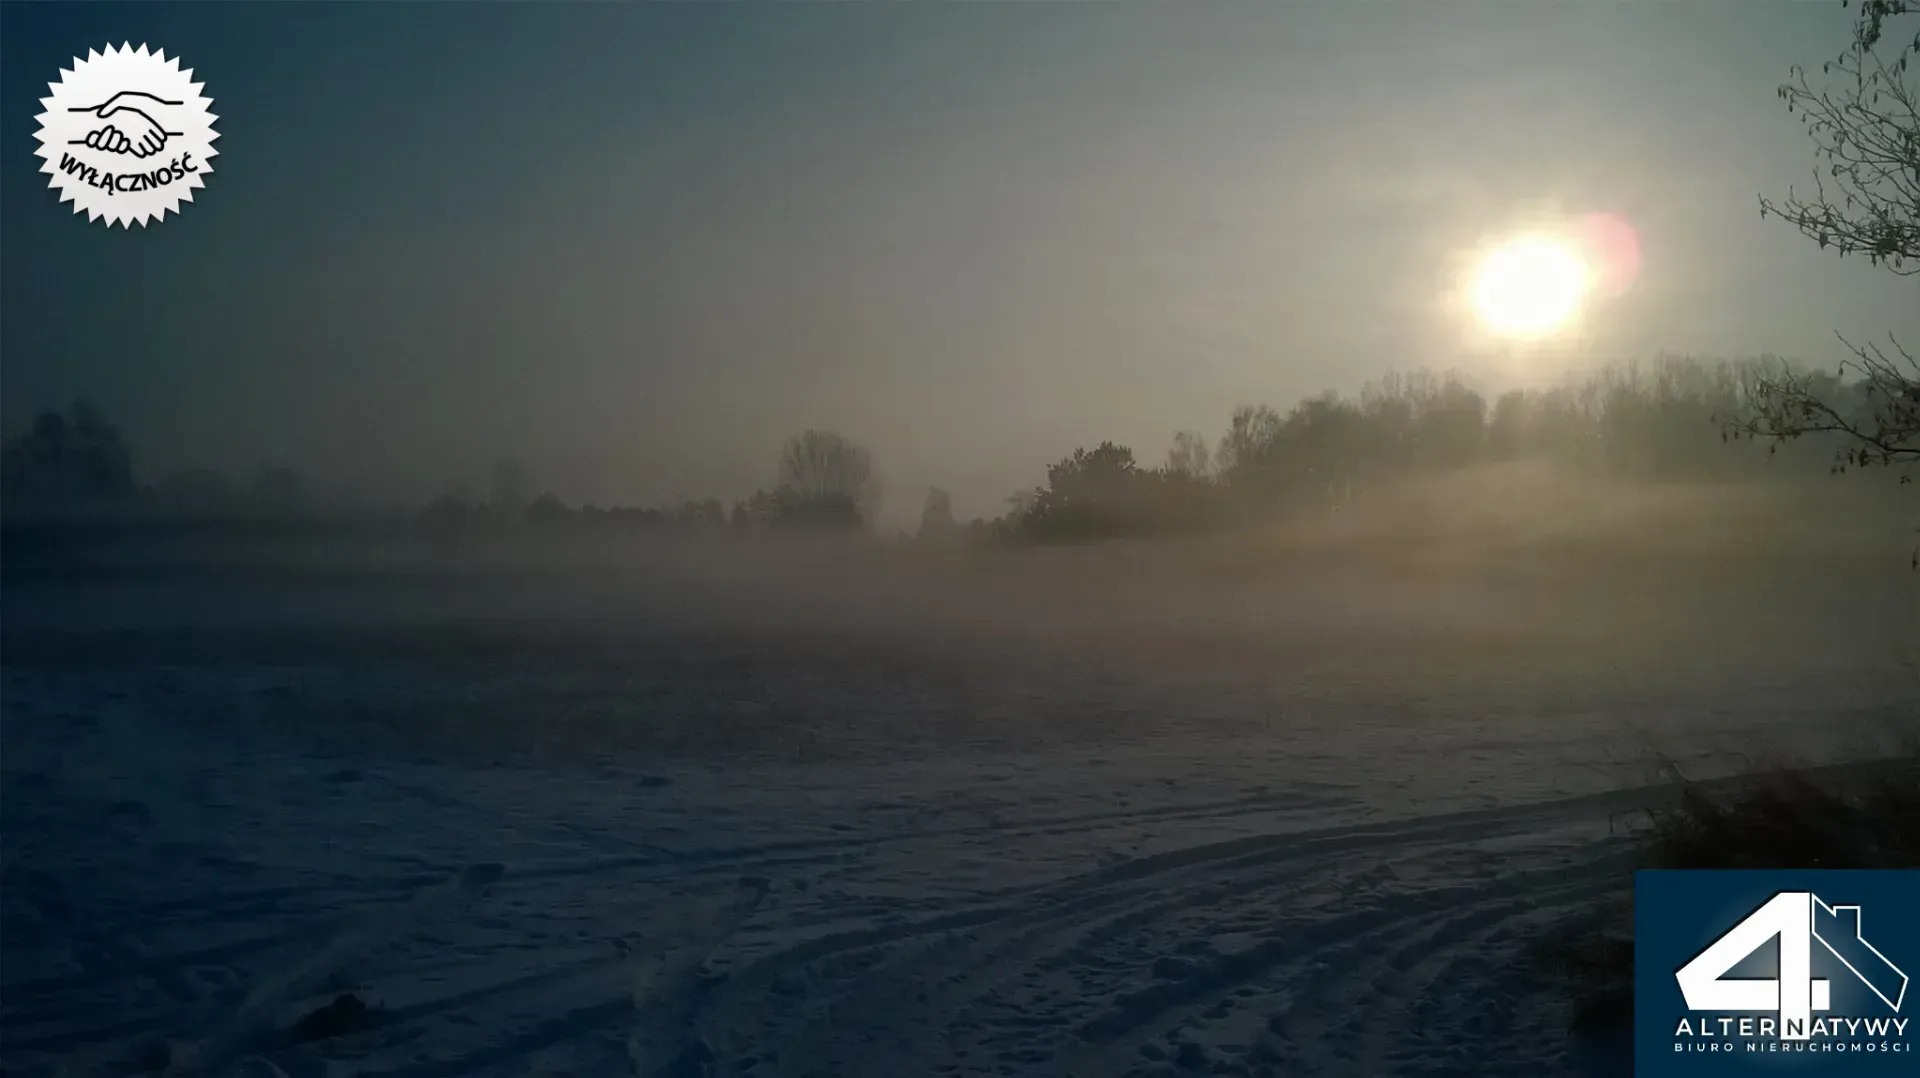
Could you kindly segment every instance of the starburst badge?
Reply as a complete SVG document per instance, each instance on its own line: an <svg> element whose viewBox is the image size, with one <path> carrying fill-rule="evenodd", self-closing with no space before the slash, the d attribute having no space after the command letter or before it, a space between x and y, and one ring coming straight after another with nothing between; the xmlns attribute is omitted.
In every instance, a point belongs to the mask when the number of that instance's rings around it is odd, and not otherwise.
<svg viewBox="0 0 1920 1078"><path fill-rule="evenodd" d="M62 70L60 82L48 83L52 96L41 99L38 155L61 202L72 202L74 213L86 212L88 220L129 227L160 220L193 199L193 190L203 188L216 153L211 100L201 95L205 84L192 81L193 72L160 51L124 44L75 59L72 70Z"/></svg>

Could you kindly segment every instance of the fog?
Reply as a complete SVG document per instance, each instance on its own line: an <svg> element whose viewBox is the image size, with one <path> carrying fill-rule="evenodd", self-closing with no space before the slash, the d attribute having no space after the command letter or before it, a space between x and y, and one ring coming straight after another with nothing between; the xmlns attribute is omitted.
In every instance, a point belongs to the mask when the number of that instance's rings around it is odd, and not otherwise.
<svg viewBox="0 0 1920 1078"><path fill-rule="evenodd" d="M780 754L783 724L810 730L821 722L863 742L857 753L904 751L949 737L1045 741L1128 735L1130 724L1282 723L1308 700L1351 708L1425 701L1444 725L1475 703L1506 711L1528 700L1609 700L1622 694L1701 701L1716 714L1770 685L1787 685L1809 707L1878 700L1894 710L1920 696L1920 580L1905 568L1915 546L1905 489L1884 475L1792 483L1646 483L1571 475L1546 463L1480 467L1364 494L1334 510L1290 513L1258 526L1202 537L1033 547L809 537L748 542L523 527L479 535L313 534L117 539L48 554L29 545L11 554L6 623L10 656L84 666L123 654L163 666L245 661L264 670L367 663L509 689L496 719L472 720L437 751L565 746L594 755L627 746ZM648 713L619 723L539 700L553 678ZM332 741L343 733L328 712L304 716L297 696L271 722L297 737ZM413 712L374 682L361 705L379 725ZM1025 684L1032 697L974 711L981 685ZM735 708L741 693L786 717ZM657 713L657 693L679 703Z"/></svg>

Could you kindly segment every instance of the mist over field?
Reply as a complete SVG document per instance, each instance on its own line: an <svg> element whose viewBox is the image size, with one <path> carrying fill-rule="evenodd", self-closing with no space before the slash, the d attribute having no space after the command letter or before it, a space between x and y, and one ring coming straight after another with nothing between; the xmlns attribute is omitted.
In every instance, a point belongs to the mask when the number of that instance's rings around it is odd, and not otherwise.
<svg viewBox="0 0 1920 1078"><path fill-rule="evenodd" d="M191 728L327 751L542 766L830 764L1158 743L1209 756L1240 738L1332 758L1353 782L1417 751L1493 739L1470 751L1511 781L1577 789L1641 772L1666 753L1718 772L1761 757L1798 760L1862 756L1911 736L1920 680L1920 582L1905 568L1914 548L1904 488L1885 476L1784 483L1656 483L1573 475L1546 463L1482 466L1369 492L1332 509L1287 514L1258 526L1184 538L1009 546L805 535L749 542L519 525L474 533L395 532L127 536L50 552L30 544L10 555L4 626L10 667L65 679L132 679L120 690Z"/></svg>
<svg viewBox="0 0 1920 1078"><path fill-rule="evenodd" d="M1366 1044L1393 1043L1410 1057L1485 1043L1484 1073L1608 1073L1614 1041L1568 1036L1564 996L1527 955L1613 893L1632 853L1630 817L1675 767L1700 782L1776 759L1805 765L1873 758L1912 738L1920 623L1904 489L1878 474L1854 482L1672 483L1609 480L1525 462L1463 469L1216 535L1056 545L969 545L810 535L749 541L567 529L173 534L10 551L4 609L10 927L230 970L203 987L143 988L156 966L57 947L14 952L8 973L12 1058L136 1059L160 1050L295 1062L322 1053L376 1074L631 1073L637 1060L747 1059L742 1072L897 1073L940 1057L1042 1073L1154 1071L1156 1058L1375 1073ZM1424 1010L1369 1010L1377 1027L1326 1026L1389 968L1448 969L1473 991L1438 993ZM373 1009L318 1041L276 1034L347 997ZM239 999L254 1009L240 1022L207 1009Z"/></svg>

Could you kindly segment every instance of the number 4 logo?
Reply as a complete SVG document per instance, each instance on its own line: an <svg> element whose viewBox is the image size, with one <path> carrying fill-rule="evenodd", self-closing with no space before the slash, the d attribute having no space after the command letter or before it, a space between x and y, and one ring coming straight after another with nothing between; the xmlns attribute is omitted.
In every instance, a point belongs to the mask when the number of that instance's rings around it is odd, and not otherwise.
<svg viewBox="0 0 1920 1078"><path fill-rule="evenodd" d="M1745 1013L1778 1011L1782 1040L1809 1040L1812 1012L1831 1009L1832 983L1812 975L1813 944L1817 942L1896 1013L1901 1007L1909 978L1862 937L1860 906L1830 906L1809 891L1782 891L1745 918L1675 973L1687 1007L1692 1010ZM1727 971L1776 936L1779 942L1777 974L1771 979L1727 979Z"/></svg>

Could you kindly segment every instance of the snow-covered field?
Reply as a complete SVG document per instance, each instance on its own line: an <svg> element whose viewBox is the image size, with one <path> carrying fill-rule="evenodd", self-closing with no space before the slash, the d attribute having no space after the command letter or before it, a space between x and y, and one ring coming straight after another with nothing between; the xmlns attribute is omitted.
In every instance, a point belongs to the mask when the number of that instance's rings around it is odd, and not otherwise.
<svg viewBox="0 0 1920 1078"><path fill-rule="evenodd" d="M1912 581L1833 592L1795 571L1666 566L1592 578L1543 570L1325 566L1268 578L1224 557L1157 574L1050 551L921 568L769 570L694 569L530 575L492 568L424 581L372 569L121 575L9 584L6 595L0 1061L6 1075L149 1072L284 1075L1111 1075L1527 1075L1625 1073L1616 1043L1575 1043L1565 1001L1531 959L1540 938L1626 887L1635 807L1649 798L1650 746L1704 775L1767 752L1800 759L1857 756L1914 710L1920 681L1861 627L1912 629Z"/></svg>

